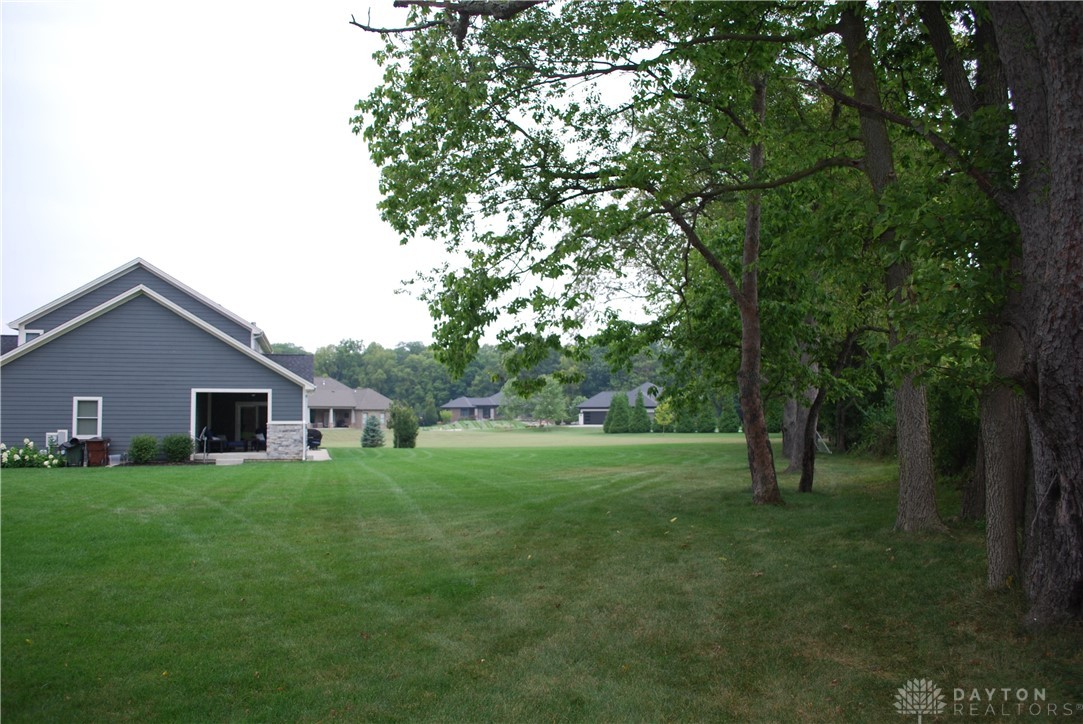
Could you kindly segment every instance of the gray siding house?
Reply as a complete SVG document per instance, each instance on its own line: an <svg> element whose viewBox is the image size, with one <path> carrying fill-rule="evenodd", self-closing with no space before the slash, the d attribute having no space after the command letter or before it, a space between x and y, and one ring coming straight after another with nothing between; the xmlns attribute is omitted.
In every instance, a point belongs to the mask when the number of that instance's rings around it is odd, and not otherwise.
<svg viewBox="0 0 1083 724"><path fill-rule="evenodd" d="M651 392L659 390L658 386L648 382L628 392L612 391L602 391L579 405L579 425L603 425L612 403L614 396L623 394L627 397L630 406L635 404L638 394L642 393L645 407L649 417L653 420L658 403L657 396Z"/></svg>
<svg viewBox="0 0 1083 724"><path fill-rule="evenodd" d="M452 400L440 407L451 412L451 422L462 420L495 420L497 416L499 407L504 403L502 391L494 395L489 397L462 397Z"/></svg>
<svg viewBox="0 0 1083 724"><path fill-rule="evenodd" d="M27 438L42 446L48 436L110 439L110 453L123 454L135 434L155 435L212 433L220 450L242 450L265 446L270 459L304 459L308 396L315 386L304 375L305 365L293 360L288 367L270 355L270 344L261 329L206 298L139 258L53 302L8 324L18 332L18 344L0 357L0 440L12 448Z"/></svg>

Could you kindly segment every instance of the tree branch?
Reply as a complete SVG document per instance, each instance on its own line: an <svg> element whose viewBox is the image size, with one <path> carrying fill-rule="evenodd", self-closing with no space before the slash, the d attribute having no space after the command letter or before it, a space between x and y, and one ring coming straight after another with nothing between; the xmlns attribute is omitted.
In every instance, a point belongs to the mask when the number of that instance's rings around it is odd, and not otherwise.
<svg viewBox="0 0 1083 724"><path fill-rule="evenodd" d="M410 6L443 9L467 16L484 16L502 20L509 19L519 13L536 5L542 4L545 0L464 0L454 1L432 0L394 0L393 6L399 8L405 8Z"/></svg>
<svg viewBox="0 0 1083 724"><path fill-rule="evenodd" d="M352 14L349 24L357 27L367 32L383 34L394 34L419 31L435 27L441 27L447 25L443 20L431 21L420 25L397 28L379 28L358 22Z"/></svg>
<svg viewBox="0 0 1083 724"><path fill-rule="evenodd" d="M452 2L437 0L395 0L393 6L399 8L414 6L429 8L444 9L448 15L444 19L425 22L419 25L396 28L378 28L358 22L351 14L350 24L369 32L384 34L395 34L412 32L439 27L446 27L454 34L458 48L461 50L473 17L488 17L500 20L507 20L521 12L541 3L546 0L461 0Z"/></svg>
<svg viewBox="0 0 1083 724"><path fill-rule="evenodd" d="M818 90L838 102L864 113L877 116L916 133L925 139L938 151L953 162L976 182L979 188L996 203L999 208L1011 215L1014 207L1007 191L998 187L982 172L966 160L961 152L924 124L913 119L860 101L832 87L825 82L796 79L799 83Z"/></svg>
<svg viewBox="0 0 1083 724"><path fill-rule="evenodd" d="M837 32L837 25L832 25L827 27L800 33L785 35L772 35L749 33L717 33L696 38L683 43L676 44L674 48L687 48L699 45L721 42L748 42L752 43L767 42L785 44L810 40Z"/></svg>
<svg viewBox="0 0 1083 724"><path fill-rule="evenodd" d="M968 80L963 61L952 37L951 30L944 16L939 2L926 2L917 5L920 18L925 26L928 37L945 79L945 86L957 116L964 118L971 118L977 106L977 100Z"/></svg>
<svg viewBox="0 0 1083 724"><path fill-rule="evenodd" d="M683 233L689 245L696 249L712 269L719 275L735 302L739 303L744 297L741 289L726 266L704 243L693 226L683 215L678 206L658 197L655 193L650 192L664 209L671 219Z"/></svg>
<svg viewBox="0 0 1083 724"><path fill-rule="evenodd" d="M822 159L811 166L794 172L782 177L756 182L741 183L716 186L708 190L690 193L676 202L679 207L694 199L700 199L705 202L712 200L725 195L739 192L769 190L781 187L795 182L830 168L861 168L862 161L847 157L832 157Z"/></svg>

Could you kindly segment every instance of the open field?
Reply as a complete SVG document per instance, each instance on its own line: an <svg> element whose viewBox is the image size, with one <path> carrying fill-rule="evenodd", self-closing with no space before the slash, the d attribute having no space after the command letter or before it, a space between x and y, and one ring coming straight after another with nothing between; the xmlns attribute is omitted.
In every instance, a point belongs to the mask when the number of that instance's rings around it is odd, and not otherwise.
<svg viewBox="0 0 1083 724"><path fill-rule="evenodd" d="M468 423L467 430L458 425L442 427L422 428L419 433L418 447L428 449L436 448L535 447L630 446L664 443L669 444L691 443L702 444L709 441L743 442L743 435L717 435L662 433L606 435L600 427L560 426L528 427L497 421ZM361 430L339 429L322 429L324 448L359 447ZM391 446L392 432L386 431L387 446Z"/></svg>
<svg viewBox="0 0 1083 724"><path fill-rule="evenodd" d="M1083 634L1078 627L1035 636L1019 629L1020 597L985 592L981 527L953 522L947 536L894 535L894 465L853 458L823 457L815 494L788 493L784 508L757 508L748 502L744 449L737 439L697 436L606 445L600 436L566 437L571 444L550 446L564 431L518 431L531 445L492 448L486 433L451 433L458 447L425 437L417 450L331 448L332 462L98 469L4 470L2 485L2 717L5 722L80 721L917 721L895 713L897 690L913 679L931 679L945 692L946 713L922 721L952 721L954 688L1041 688L1060 721L1083 717ZM955 491L944 491L944 514L957 509Z"/></svg>

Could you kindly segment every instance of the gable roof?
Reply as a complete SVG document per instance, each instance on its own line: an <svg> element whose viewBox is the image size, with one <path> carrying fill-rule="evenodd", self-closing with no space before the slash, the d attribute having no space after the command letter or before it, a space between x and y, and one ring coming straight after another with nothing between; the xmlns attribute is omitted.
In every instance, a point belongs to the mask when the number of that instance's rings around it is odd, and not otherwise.
<svg viewBox="0 0 1083 724"><path fill-rule="evenodd" d="M390 399L376 391L370 388L361 388L354 391L357 399L357 409L368 410L381 410L390 409L391 403Z"/></svg>
<svg viewBox="0 0 1083 724"><path fill-rule="evenodd" d="M339 381L325 376L314 377L315 391L309 395L309 408L349 408L365 410L384 410L390 408L391 400L376 391L369 388L352 389Z"/></svg>
<svg viewBox="0 0 1083 724"><path fill-rule="evenodd" d="M441 406L441 409L464 409L482 407L497 407L503 404L504 400L502 391L488 397L467 397L465 396L454 399Z"/></svg>
<svg viewBox="0 0 1083 724"><path fill-rule="evenodd" d="M353 390L344 384L332 378L324 376L317 376L313 379L315 390L309 395L309 407L354 407L355 400L353 394Z"/></svg>
<svg viewBox="0 0 1083 724"><path fill-rule="evenodd" d="M72 331L81 327L139 297L146 297L222 342L305 389L313 390L313 384L262 354L241 343L153 290L143 285L137 285L129 290L35 338L0 356L0 367L27 355Z"/></svg>
<svg viewBox="0 0 1083 724"><path fill-rule="evenodd" d="M630 405L634 405L638 393L643 392L644 406L649 409L657 408L658 402L657 397L650 393L652 389L658 390L660 395L661 389L652 383L647 382L632 390L624 393L627 397ZM602 391L576 406L580 409L607 409L611 406L613 397L622 393L618 391Z"/></svg>
<svg viewBox="0 0 1083 724"><path fill-rule="evenodd" d="M254 337L264 352L271 352L271 345L264 332L257 326L177 280L138 256L131 261L39 308L8 323L9 327L16 329L48 314L81 297L123 276L138 267L142 268L185 293L243 327L250 328Z"/></svg>

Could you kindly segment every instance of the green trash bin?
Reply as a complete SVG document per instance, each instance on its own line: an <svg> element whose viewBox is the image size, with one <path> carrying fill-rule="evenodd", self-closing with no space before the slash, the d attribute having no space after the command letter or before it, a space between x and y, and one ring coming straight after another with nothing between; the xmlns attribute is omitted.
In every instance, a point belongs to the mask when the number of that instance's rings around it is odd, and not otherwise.
<svg viewBox="0 0 1083 724"><path fill-rule="evenodd" d="M58 446L63 455L66 466L80 467L83 465L84 453L84 448L82 442L76 438L72 438Z"/></svg>

